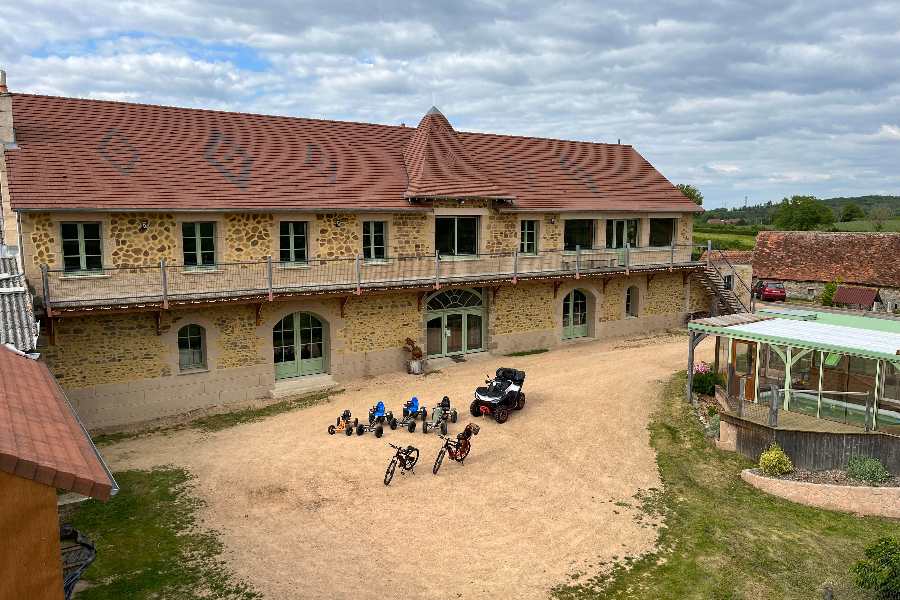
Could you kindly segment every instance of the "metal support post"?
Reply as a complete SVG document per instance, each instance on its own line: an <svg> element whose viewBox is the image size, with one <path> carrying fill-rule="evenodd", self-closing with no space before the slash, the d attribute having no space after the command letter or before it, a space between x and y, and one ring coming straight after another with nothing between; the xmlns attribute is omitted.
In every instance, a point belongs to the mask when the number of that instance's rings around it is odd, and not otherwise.
<svg viewBox="0 0 900 600"><path fill-rule="evenodd" d="M670 267L669 271L673 273L674 267L674 258L675 248L674 239L672 245L671 243L670 252Z"/></svg>
<svg viewBox="0 0 900 600"><path fill-rule="evenodd" d="M580 245L576 245L576 264L575 262L576 270L575 279L579 279L580 277Z"/></svg>
<svg viewBox="0 0 900 600"><path fill-rule="evenodd" d="M274 301L273 278L273 270L272 259L271 255L267 255L267 264L268 286L268 301Z"/></svg>
<svg viewBox="0 0 900 600"><path fill-rule="evenodd" d="M707 257L706 264L707 262L706 268L709 269L711 265L711 258L712 244L711 240L708 239L707 246L707 251L706 255Z"/></svg>
<svg viewBox="0 0 900 600"><path fill-rule="evenodd" d="M440 289L440 254L437 249L435 252L435 284L434 289Z"/></svg>
<svg viewBox="0 0 900 600"><path fill-rule="evenodd" d="M625 274L628 275L630 274L630 244L626 242L625 251Z"/></svg>
<svg viewBox="0 0 900 600"><path fill-rule="evenodd" d="M771 396L770 401L770 405L769 426L773 428L777 428L779 407L778 396L778 387L771 384L770 389Z"/></svg>
<svg viewBox="0 0 900 600"><path fill-rule="evenodd" d="M361 295L361 268L360 257L359 252L355 252L355 264L356 284L356 288L355 295Z"/></svg>
<svg viewBox="0 0 900 600"><path fill-rule="evenodd" d="M865 412L865 431L870 431L873 429L872 425L873 403L873 393L870 389L867 393L867 398Z"/></svg>
<svg viewBox="0 0 900 600"><path fill-rule="evenodd" d="M49 272L47 263L41 263L42 282L44 302L48 318L52 316L51 299L49 285Z"/></svg>
<svg viewBox="0 0 900 600"><path fill-rule="evenodd" d="M694 363L694 340L695 334L693 331L689 331L689 343L688 362L687 379L686 402L691 403L692 401L693 371Z"/></svg>
<svg viewBox="0 0 900 600"><path fill-rule="evenodd" d="M169 309L168 301L167 274L166 263L165 258L162 258L160 262L161 276L162 289L163 303L163 309Z"/></svg>
<svg viewBox="0 0 900 600"><path fill-rule="evenodd" d="M517 274L518 270L517 266L518 262L518 254L519 250L517 246L513 251L513 274L512 283L515 284L517 283Z"/></svg>

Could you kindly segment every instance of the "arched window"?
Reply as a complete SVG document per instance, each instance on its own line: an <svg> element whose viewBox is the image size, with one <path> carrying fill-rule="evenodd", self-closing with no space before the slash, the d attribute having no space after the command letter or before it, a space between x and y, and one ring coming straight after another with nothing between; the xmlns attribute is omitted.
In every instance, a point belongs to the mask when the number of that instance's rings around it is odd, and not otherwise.
<svg viewBox="0 0 900 600"><path fill-rule="evenodd" d="M429 299L427 304L428 310L437 310L459 308L481 307L483 303L482 298L477 292L466 289L451 289L435 294Z"/></svg>
<svg viewBox="0 0 900 600"><path fill-rule="evenodd" d="M563 339L568 339L580 337L586 337L588 334L588 316L587 299L584 293L579 290L574 290L565 297L563 304Z"/></svg>
<svg viewBox="0 0 900 600"><path fill-rule="evenodd" d="M205 368L206 364L205 355L205 331L203 327L195 324L183 326L179 331L178 336L179 358L179 366L182 371L201 368Z"/></svg>
<svg viewBox="0 0 900 600"><path fill-rule="evenodd" d="M638 302L639 304L639 289L635 286L630 286L626 292L626 301L625 305L626 317L637 317L639 312Z"/></svg>

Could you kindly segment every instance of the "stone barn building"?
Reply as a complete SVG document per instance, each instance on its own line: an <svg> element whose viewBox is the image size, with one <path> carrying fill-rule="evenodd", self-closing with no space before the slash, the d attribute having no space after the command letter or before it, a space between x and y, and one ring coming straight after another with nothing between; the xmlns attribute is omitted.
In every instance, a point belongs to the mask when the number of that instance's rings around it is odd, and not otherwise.
<svg viewBox="0 0 900 600"><path fill-rule="evenodd" d="M689 313L708 309L709 296L696 279L704 264L691 259L693 214L702 209L686 198L631 146L460 132L434 107L416 127L340 122L7 93L0 96L1 183L6 239L21 244L27 280L42 323L39 350L86 425L96 428L158 417L211 405L311 389L329 382L406 369L405 338L418 342L429 360L555 347L595 338L682 326Z"/></svg>

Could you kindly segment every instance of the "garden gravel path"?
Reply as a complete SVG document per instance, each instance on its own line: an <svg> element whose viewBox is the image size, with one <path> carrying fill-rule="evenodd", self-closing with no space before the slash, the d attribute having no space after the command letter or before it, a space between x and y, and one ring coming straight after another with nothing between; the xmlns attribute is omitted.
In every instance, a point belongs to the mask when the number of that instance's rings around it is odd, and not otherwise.
<svg viewBox="0 0 900 600"><path fill-rule="evenodd" d="M639 522L634 494L661 486L647 427L663 381L686 366L686 335L659 335L640 340L634 337L575 344L543 354L462 364L423 378L398 373L344 382L346 392L323 404L209 434L186 430L128 440L100 448L112 471L170 465L186 468L195 478L193 492L205 501L201 525L220 532L228 567L268 598L539 599L575 572L595 573L600 562L635 557L653 548L657 532L645 515ZM441 444L435 432L386 431L384 437L327 435L326 429L345 408L361 419L379 399L398 415L404 401L416 394L430 410L446 394L461 417L449 430L454 437L472 419L467 410L476 386L501 365L526 371L527 406L502 425L477 419L482 428L463 467L446 459L437 477L430 471ZM390 486L383 485L384 472L393 453L387 442L416 445L422 454L414 476L396 473ZM708 339L698 347L697 360L713 358L713 344Z"/></svg>

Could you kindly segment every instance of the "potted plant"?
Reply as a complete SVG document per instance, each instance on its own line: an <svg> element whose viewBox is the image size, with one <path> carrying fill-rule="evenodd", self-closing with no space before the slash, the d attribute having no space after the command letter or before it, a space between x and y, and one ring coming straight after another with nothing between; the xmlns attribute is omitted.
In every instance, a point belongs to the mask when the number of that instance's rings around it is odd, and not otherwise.
<svg viewBox="0 0 900 600"><path fill-rule="evenodd" d="M406 338L405 341L406 345L404 349L411 354L411 359L407 361L407 369L409 374L413 374L420 375L424 373L424 362L422 350L411 338Z"/></svg>

